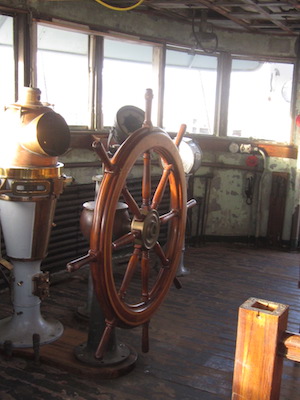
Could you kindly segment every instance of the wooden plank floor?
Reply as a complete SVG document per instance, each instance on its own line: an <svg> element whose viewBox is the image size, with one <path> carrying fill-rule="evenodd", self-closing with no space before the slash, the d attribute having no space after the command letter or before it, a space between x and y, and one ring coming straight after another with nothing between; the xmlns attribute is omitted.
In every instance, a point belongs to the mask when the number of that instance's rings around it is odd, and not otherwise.
<svg viewBox="0 0 300 400"><path fill-rule="evenodd" d="M185 255L185 265L192 273L180 279L184 287L180 290L172 288L166 300L151 321L150 330L150 353L144 354L140 351L141 335L140 327L130 330L117 330L119 340L135 348L138 353L138 359L134 370L124 376L114 379L102 379L93 375L86 377L69 372L63 368L55 368L42 362L39 366L30 359L16 355L7 361L0 355L0 400L7 400L96 400L230 400L233 369L238 307L251 296L290 305L289 322L288 330L298 332L300 323L300 292L298 286L300 254L268 249L259 249L236 244L228 245L208 244L202 247L187 249ZM51 297L43 302L42 309L43 315L57 318L67 327L86 332L87 328L86 323L78 321L76 311L86 300L88 270L83 270L66 279L51 286ZM300 364L285 361L280 400L295 400L300 398ZM9 313L9 301L7 292L0 295L0 319Z"/></svg>

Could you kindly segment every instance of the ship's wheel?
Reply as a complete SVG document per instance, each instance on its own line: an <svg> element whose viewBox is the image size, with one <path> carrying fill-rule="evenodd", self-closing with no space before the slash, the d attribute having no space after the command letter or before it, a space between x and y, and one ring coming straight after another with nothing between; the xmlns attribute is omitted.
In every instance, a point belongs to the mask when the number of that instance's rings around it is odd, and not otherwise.
<svg viewBox="0 0 300 400"><path fill-rule="evenodd" d="M148 351L148 324L151 318L164 299L172 283L177 281L176 272L181 256L185 232L187 206L194 202L187 204L186 193L186 179L178 149L182 136L186 132L183 124L174 142L163 129L153 128L150 120L152 92L147 89L145 120L143 127L131 134L118 149L110 160L100 140L96 141L93 146L104 164L104 172L95 205L93 221L90 236L90 244L89 259L94 288L97 297L106 319L106 328L95 356L101 359L113 327L118 326L129 328L143 325L143 350ZM121 229L122 234L117 237L114 232L117 206L120 201L127 204L130 218ZM136 189L133 193L128 189L127 181L133 175L133 169L140 177L140 205L136 199ZM116 255L123 252L127 254L127 258L116 267L115 262ZM157 184L153 187L153 174L155 174Z"/></svg>

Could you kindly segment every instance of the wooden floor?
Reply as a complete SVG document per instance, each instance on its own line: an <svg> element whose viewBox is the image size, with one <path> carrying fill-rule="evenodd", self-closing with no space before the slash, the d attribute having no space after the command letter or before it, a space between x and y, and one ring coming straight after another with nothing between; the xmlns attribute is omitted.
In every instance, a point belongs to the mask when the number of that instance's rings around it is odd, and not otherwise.
<svg viewBox="0 0 300 400"><path fill-rule="evenodd" d="M300 323L300 292L298 285L300 254L268 249L259 249L238 244L226 245L207 244L203 246L187 248L185 255L185 266L190 269L190 274L180 279L184 287L180 290L172 288L165 302L154 316L150 326L150 353L143 354L140 349L141 337L140 327L130 330L118 330L117 335L119 340L134 348L139 353L135 367L130 373L115 379L104 379L93 374L77 375L68 371L64 368L57 368L42 362L38 366L31 358L14 354L9 361L0 355L0 400L61 400L174 400L230 400L233 369L238 308L249 296L290 305L289 322L289 330L298 332ZM51 286L51 297L43 302L42 309L43 315L58 318L65 326L86 332L88 327L76 317L78 307L82 306L86 300L88 270L77 273ZM300 398L300 364L285 360L280 400L295 400ZM7 293L2 293L0 299L1 306L0 317L6 316L9 310ZM61 357L64 358L64 348L61 347Z"/></svg>

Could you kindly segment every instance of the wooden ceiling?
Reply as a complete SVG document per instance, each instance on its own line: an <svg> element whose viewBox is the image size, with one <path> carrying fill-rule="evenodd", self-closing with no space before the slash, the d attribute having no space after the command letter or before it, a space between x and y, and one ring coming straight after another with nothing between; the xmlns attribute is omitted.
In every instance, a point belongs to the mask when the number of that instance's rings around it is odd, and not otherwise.
<svg viewBox="0 0 300 400"><path fill-rule="evenodd" d="M145 0L142 4L135 8L136 11L143 12L149 14L164 16L171 19L193 23L201 30L210 31L216 28L234 30L245 32L274 34L285 35L300 35L300 1L296 0L286 0L284 1L268 0L169 0ZM108 0L105 2L123 7L134 4L133 0Z"/></svg>

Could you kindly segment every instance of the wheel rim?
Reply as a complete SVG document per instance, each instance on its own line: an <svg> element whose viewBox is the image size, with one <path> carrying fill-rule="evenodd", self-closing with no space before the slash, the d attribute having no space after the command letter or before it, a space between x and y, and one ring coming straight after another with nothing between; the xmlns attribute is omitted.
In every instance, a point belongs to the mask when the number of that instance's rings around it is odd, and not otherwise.
<svg viewBox="0 0 300 400"><path fill-rule="evenodd" d="M175 277L183 246L186 216L186 195L185 178L180 157L177 148L166 132L156 129L142 128L135 132L125 141L111 160L112 166L112 171L106 171L101 184L95 206L93 222L90 239L90 249L97 257L96 261L91 262L91 269L95 291L105 316L108 320L113 321L118 325L131 327L143 324L148 321L164 299ZM113 228L117 204L120 200L121 195L127 204L132 216L131 228L121 238L113 239ZM143 156L141 181L142 189L142 204L132 201L130 192L126 188L126 181L134 165L141 155ZM121 278L117 282L113 259L114 249L119 250L126 245L131 246L130 255ZM155 156L163 158L161 177L152 197L151 188L151 159ZM169 212L161 215L159 209L167 184L170 191L170 199ZM160 242L159 235L160 225L168 224L168 231L167 240L163 249ZM136 290L135 284L137 273L140 278L140 285L135 296L130 293ZM154 274L152 256L158 260L158 272Z"/></svg>

